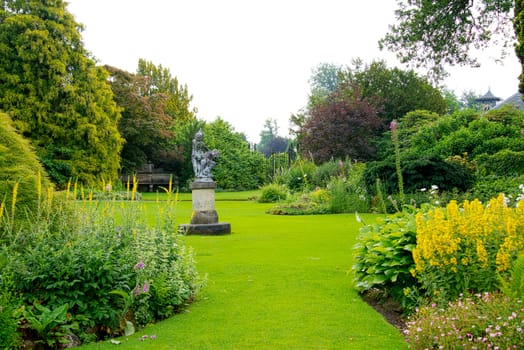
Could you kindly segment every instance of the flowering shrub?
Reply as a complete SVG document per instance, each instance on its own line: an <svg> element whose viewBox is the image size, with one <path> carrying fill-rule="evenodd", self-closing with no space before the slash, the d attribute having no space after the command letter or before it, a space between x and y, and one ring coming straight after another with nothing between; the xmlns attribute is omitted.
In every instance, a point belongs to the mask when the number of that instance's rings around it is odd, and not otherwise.
<svg viewBox="0 0 524 350"><path fill-rule="evenodd" d="M62 198L50 192L40 203L38 210L27 214L33 225L19 228L13 224L11 217L1 216L0 239L0 297L4 294L4 290L17 297L26 312L19 323L32 325L27 316L34 311L34 305L41 305L43 310L62 310L67 305L67 318L63 327L70 334L53 334L59 343L68 342L73 337L82 342L88 342L105 337L127 333L133 323L138 326L170 316L191 300L201 285L194 263L192 251L185 247L182 236L176 234L174 218L176 200L169 200L159 206L156 224L149 224L141 203L134 200L124 205L120 202L107 201L95 202L82 196L82 201L70 201L71 192L65 191ZM5 212L5 203L1 203L0 214ZM136 188L134 184L132 198L136 198ZM0 306L9 310L0 298ZM47 342L55 339L38 339Z"/></svg>
<svg viewBox="0 0 524 350"><path fill-rule="evenodd" d="M501 195L484 205L479 200L465 201L460 208L456 201L451 201L445 208L435 208L426 213L419 212L416 217L417 244L412 254L416 265L416 275L430 298L447 301L455 299L462 293L468 290L475 292L492 291L499 287L499 273L504 274L511 266L519 251L524 248L524 204L513 208L506 206L505 196Z"/></svg>
<svg viewBox="0 0 524 350"><path fill-rule="evenodd" d="M404 333L411 349L517 349L524 344L524 305L520 300L516 301L500 294L483 293L470 297L460 297L457 301L449 303L446 308L441 308L434 304L430 306L421 308L409 318L406 329Z"/></svg>

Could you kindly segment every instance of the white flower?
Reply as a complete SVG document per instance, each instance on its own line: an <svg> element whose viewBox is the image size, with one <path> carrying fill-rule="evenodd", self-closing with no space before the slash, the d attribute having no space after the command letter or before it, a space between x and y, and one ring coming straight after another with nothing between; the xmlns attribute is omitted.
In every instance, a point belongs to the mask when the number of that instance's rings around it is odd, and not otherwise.
<svg viewBox="0 0 524 350"><path fill-rule="evenodd" d="M437 190L440 188L436 185L432 185L431 188L431 190Z"/></svg>

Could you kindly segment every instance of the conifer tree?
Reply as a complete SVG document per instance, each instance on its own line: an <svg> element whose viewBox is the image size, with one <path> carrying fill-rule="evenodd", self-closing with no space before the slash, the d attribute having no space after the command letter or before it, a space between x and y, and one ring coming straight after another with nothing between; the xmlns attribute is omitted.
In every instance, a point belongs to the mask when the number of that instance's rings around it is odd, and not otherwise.
<svg viewBox="0 0 524 350"><path fill-rule="evenodd" d="M0 109L10 114L16 127L24 137L30 139L53 181L61 186L72 177L88 185L94 185L103 179L108 181L116 178L120 163L119 156L123 141L116 127L120 113L107 82L108 74L103 68L96 66L94 60L83 46L80 34L82 27L66 9L66 3L61 0L4 0L0 9Z"/></svg>

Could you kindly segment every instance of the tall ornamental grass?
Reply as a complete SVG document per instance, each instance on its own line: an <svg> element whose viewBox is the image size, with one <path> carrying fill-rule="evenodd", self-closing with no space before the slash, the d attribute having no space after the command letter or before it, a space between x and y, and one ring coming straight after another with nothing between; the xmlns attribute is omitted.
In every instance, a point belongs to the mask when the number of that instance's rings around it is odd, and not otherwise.
<svg viewBox="0 0 524 350"><path fill-rule="evenodd" d="M36 211L26 212L27 219L32 225L18 226L12 219L9 207L17 207L12 203L2 203L0 253L0 309L13 310L10 315L18 325L18 334L12 335L9 341L21 345L20 339L54 348L131 333L137 328L175 314L191 302L201 285L195 266L192 253L184 244L183 237L177 234L174 219L177 199L170 188L166 189L168 199L153 222L148 221L140 201L93 201L91 194L76 196L84 191L72 185L66 193L55 194L51 191L42 198ZM136 180L130 192L136 192Z"/></svg>

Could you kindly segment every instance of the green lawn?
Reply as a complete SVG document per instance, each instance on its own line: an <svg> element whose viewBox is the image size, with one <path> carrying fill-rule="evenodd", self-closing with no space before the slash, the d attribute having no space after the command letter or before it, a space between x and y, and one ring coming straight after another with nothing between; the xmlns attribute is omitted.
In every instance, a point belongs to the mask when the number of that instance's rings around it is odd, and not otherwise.
<svg viewBox="0 0 524 350"><path fill-rule="evenodd" d="M220 220L231 223L233 233L226 236L188 236L185 243L194 248L200 274L207 274L207 283L194 303L183 313L157 324L149 326L133 336L119 339L118 349L367 349L403 349L407 347L400 333L362 300L352 287L350 268L352 264L352 249L359 226L352 215L297 216L273 216L263 213L270 206L246 201L217 201L216 205ZM177 216L180 223L188 223L192 206L189 201L178 203ZM116 347L107 341L82 347L86 349L112 349ZM157 211L162 202L153 201L145 204L152 214ZM142 335L155 335L156 339L138 340ZM374 219L370 216L364 216L367 223Z"/></svg>

